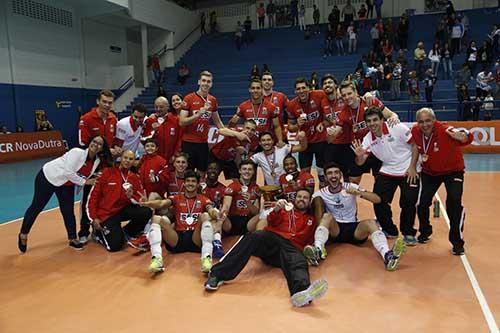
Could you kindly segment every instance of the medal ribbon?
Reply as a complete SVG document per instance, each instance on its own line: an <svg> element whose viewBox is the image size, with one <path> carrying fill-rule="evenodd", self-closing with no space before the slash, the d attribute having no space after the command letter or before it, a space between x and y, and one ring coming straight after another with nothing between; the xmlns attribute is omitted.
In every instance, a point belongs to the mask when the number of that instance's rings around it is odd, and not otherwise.
<svg viewBox="0 0 500 333"><path fill-rule="evenodd" d="M424 153L426 155L428 155L427 152L429 149L430 145L432 141L433 135L433 133L432 133L428 140L427 145L425 143L426 139L425 141L425 135L422 136L422 140Z"/></svg>

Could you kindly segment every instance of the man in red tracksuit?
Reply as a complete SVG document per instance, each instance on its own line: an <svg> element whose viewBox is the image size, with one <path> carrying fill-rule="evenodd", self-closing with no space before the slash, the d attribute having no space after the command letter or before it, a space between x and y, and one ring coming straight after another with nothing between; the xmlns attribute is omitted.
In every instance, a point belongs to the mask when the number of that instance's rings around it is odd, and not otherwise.
<svg viewBox="0 0 500 333"><path fill-rule="evenodd" d="M89 199L87 206L87 213L92 223L95 233L96 240L104 246L108 251L113 252L120 251L127 240L126 237L130 239L139 235L143 230L152 215L152 211L148 208L139 206L138 203L144 190L138 175L129 170L136 156L132 151L124 151L121 156L120 166L105 169L90 192ZM130 221L122 230L121 221Z"/></svg>
<svg viewBox="0 0 500 333"><path fill-rule="evenodd" d="M279 200L267 219L269 224L265 229L247 234L233 247L219 263L213 266L208 279L205 283L205 290L217 290L223 282L234 279L243 269L252 255L259 257L266 263L272 266L281 268L286 277L293 305L299 307L306 305L325 294L329 284L324 280L318 280L310 283L307 260L302 253L304 246L312 241L316 224L315 218L309 211L310 207L311 195L307 189L298 189L294 204L290 204L284 200Z"/></svg>
<svg viewBox="0 0 500 333"><path fill-rule="evenodd" d="M412 161L409 171L409 179L415 181L417 176L416 165L419 154L421 155L422 167L421 179L422 191L417 211L420 223L418 241L423 244L431 240L432 230L429 219L429 208L433 202L433 197L443 182L447 191L446 210L450 220L449 241L453 244L452 254L457 255L464 255L463 228L465 213L461 200L462 198L465 167L461 147L470 144L473 139L473 135L465 130L460 131L436 120L433 110L429 108L422 108L416 112L417 124L412 128L413 144Z"/></svg>

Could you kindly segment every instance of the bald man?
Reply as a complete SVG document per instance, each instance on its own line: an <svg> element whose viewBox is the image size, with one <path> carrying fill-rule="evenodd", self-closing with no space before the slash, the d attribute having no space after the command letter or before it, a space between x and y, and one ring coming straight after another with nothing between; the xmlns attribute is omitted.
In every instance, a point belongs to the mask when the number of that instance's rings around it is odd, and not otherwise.
<svg viewBox="0 0 500 333"><path fill-rule="evenodd" d="M181 150L181 129L178 116L172 112L169 112L170 108L168 100L165 97L161 96L156 98L154 103L155 113L148 117L145 122L145 127L142 140L144 141L149 138L154 138L158 146L157 154L165 159L170 164L173 155Z"/></svg>
<svg viewBox="0 0 500 333"><path fill-rule="evenodd" d="M97 180L90 193L87 205L87 213L93 225L95 239L109 251L114 252L121 250L126 242L136 237L140 234L153 214L149 208L139 206L138 203L144 190L138 175L129 170L135 159L135 153L129 150L122 152L119 166L104 169L103 173ZM124 221L130 221L122 230L121 223Z"/></svg>

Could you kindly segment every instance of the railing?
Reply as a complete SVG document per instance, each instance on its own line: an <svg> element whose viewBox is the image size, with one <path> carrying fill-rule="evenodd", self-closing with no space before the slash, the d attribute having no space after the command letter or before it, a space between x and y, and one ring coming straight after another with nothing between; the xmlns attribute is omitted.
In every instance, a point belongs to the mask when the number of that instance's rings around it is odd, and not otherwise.
<svg viewBox="0 0 500 333"><path fill-rule="evenodd" d="M120 91L125 91L129 89L134 83L135 81L134 77L130 77L117 89Z"/></svg>
<svg viewBox="0 0 500 333"><path fill-rule="evenodd" d="M178 44L172 48L169 48L164 52L169 51L174 51L190 37L196 30L200 28L201 24L200 22L196 27L191 30Z"/></svg>

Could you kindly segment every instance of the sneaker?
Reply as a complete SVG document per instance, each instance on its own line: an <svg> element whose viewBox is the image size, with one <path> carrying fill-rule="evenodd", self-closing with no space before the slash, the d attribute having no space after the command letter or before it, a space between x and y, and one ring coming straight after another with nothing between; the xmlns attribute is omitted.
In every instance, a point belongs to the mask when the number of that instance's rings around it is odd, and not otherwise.
<svg viewBox="0 0 500 333"><path fill-rule="evenodd" d="M79 242L84 245L86 245L87 244L89 240L88 236L80 236L79 238Z"/></svg>
<svg viewBox="0 0 500 333"><path fill-rule="evenodd" d="M403 254L406 253L406 245L402 239L398 239L395 243L392 250L389 251L385 254L384 259L384 263L387 271L394 271L398 268L400 259Z"/></svg>
<svg viewBox="0 0 500 333"><path fill-rule="evenodd" d="M222 280L220 280L216 277L210 274L204 286L206 291L216 291L222 285L224 281Z"/></svg>
<svg viewBox="0 0 500 333"><path fill-rule="evenodd" d="M320 258L323 260L325 260L327 256L327 252L326 247L323 246L321 249L321 253Z"/></svg>
<svg viewBox="0 0 500 333"><path fill-rule="evenodd" d="M408 246L416 246L417 244L417 240L415 236L409 235L405 235L403 239L404 243Z"/></svg>
<svg viewBox="0 0 500 333"><path fill-rule="evenodd" d="M319 266L319 261L320 263L322 251L318 247L309 245L308 245L304 247L303 253L307 260L310 266Z"/></svg>
<svg viewBox="0 0 500 333"><path fill-rule="evenodd" d="M141 235L134 239L131 239L127 240L127 244L131 247L140 251L142 251L144 252L149 250L150 246L149 242L145 234L141 234Z"/></svg>
<svg viewBox="0 0 500 333"><path fill-rule="evenodd" d="M453 255L460 256L465 254L464 247L462 246L453 246L452 253Z"/></svg>
<svg viewBox="0 0 500 333"><path fill-rule="evenodd" d="M84 245L85 244L80 243L77 239L69 241L69 246L73 248L74 249L79 251L83 249Z"/></svg>
<svg viewBox="0 0 500 333"><path fill-rule="evenodd" d="M325 295L328 288L328 282L322 278L321 280L317 280L311 283L311 285L306 289L302 291L296 293L291 296L291 300L292 304L296 307L302 307L310 303L314 300L319 298Z"/></svg>
<svg viewBox="0 0 500 333"><path fill-rule="evenodd" d="M223 246L220 240L215 240L212 242L213 246L213 256L218 259L222 258L225 254L223 247Z"/></svg>
<svg viewBox="0 0 500 333"><path fill-rule="evenodd" d="M209 273L212 267L212 260L211 256L208 256L201 259L201 271L204 273Z"/></svg>
<svg viewBox="0 0 500 333"><path fill-rule="evenodd" d="M159 273L165 271L165 268L163 264L163 260L162 257L152 257L151 263L150 264L148 270L151 273Z"/></svg>
<svg viewBox="0 0 500 333"><path fill-rule="evenodd" d="M417 238L419 243L420 243L424 244L429 242L430 240L431 242L432 235L426 235L420 234Z"/></svg>
<svg viewBox="0 0 500 333"><path fill-rule="evenodd" d="M399 257L400 257L406 253L407 249L405 242L401 239L397 239L393 246L392 250L394 254L395 255Z"/></svg>
<svg viewBox="0 0 500 333"><path fill-rule="evenodd" d="M18 234L18 248L21 253L25 253L27 250L27 236L24 238L21 237L21 234Z"/></svg>

